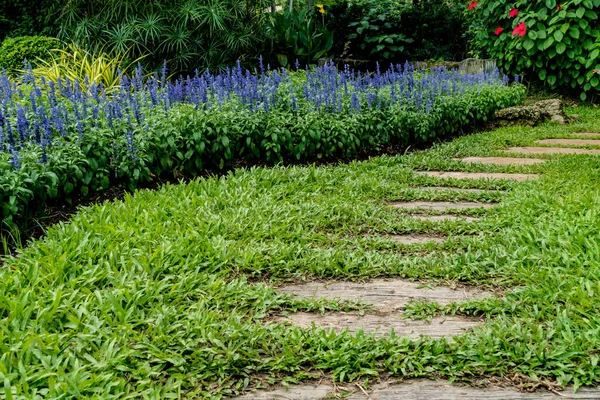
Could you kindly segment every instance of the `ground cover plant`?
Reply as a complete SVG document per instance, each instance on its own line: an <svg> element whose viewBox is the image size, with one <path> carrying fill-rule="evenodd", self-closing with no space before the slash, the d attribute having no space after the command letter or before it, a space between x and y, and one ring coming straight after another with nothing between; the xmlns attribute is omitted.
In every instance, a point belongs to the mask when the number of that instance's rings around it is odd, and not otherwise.
<svg viewBox="0 0 600 400"><path fill-rule="evenodd" d="M536 384L597 385L600 344L599 292L600 228L597 223L600 216L599 157L590 156L549 156L549 163L529 166L469 165L452 160L456 157L501 155L503 147L532 145L536 139L566 137L572 131L600 131L600 111L579 108L580 122L571 126L514 127L467 137L406 156L374 158L368 161L326 167L258 168L236 171L223 178L200 179L184 185L168 185L157 191L141 191L123 201L93 206L76 215L70 223L58 225L16 257L7 258L0 270L0 377L6 398L218 398L261 382L291 381L330 373L337 382L376 377L380 374L409 377L432 375L466 380L502 375ZM451 312L485 317L487 324L453 340L395 337L377 339L369 335L334 334L317 328L306 330L270 322L272 313L337 308L338 303L297 302L273 290L267 283L293 279L366 279L374 277L400 277L443 283L477 284L502 291L502 298L453 304ZM482 221L419 222L385 205L389 202L415 199L500 201L499 207L482 212ZM542 173L540 179L521 183L502 181L445 181L414 174L415 169ZM478 232L479 236L455 240L442 248L405 247L385 241L381 234L425 232L455 235ZM452 185L505 190L488 193L445 192L419 189L424 185ZM439 305L412 304L411 312L420 319L441 311Z"/></svg>
<svg viewBox="0 0 600 400"><path fill-rule="evenodd" d="M351 156L389 144L408 145L443 137L467 125L486 120L498 109L518 103L525 92L521 85L507 85L508 79L498 74L461 75L444 69L416 70L409 66L392 66L389 71L366 74L338 70L330 65L313 70L302 70L294 73L283 70L269 71L261 65L259 73L253 74L239 66L219 74L203 73L185 79L169 80L166 69L146 78L139 67L131 79L123 75L110 88L92 80L35 78L36 71L28 71L16 81L4 75L0 79L0 217L7 226L24 219L48 200L58 198L65 201L116 185L124 185L133 188L158 176L195 176L207 167L222 168L237 160L274 163L287 159L306 160L339 156Z"/></svg>

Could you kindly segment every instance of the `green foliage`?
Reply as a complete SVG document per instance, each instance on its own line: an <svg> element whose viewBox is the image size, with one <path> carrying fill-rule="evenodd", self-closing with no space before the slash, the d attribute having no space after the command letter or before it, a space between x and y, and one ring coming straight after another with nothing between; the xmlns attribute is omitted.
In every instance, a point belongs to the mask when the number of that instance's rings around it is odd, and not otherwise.
<svg viewBox="0 0 600 400"><path fill-rule="evenodd" d="M354 58L378 61L385 60L400 62L407 60L423 61L432 59L459 60L463 59L466 52L464 2L460 1L433 0L417 3L395 0L351 0L345 3L335 5L330 8L334 17L329 19L328 26L336 32L336 52L350 55Z"/></svg>
<svg viewBox="0 0 600 400"><path fill-rule="evenodd" d="M397 1L392 0L388 1L378 1L374 3L370 3L360 21L350 23L349 27L355 28L355 32L348 37L358 43L360 50L368 52L370 58L387 60L392 59L397 60L407 53L405 46L406 43L410 43L415 40L407 37L401 33L397 33L397 29L396 24L399 19L403 8L407 6ZM400 7L389 7L394 5L400 5Z"/></svg>
<svg viewBox="0 0 600 400"><path fill-rule="evenodd" d="M22 37L8 38L4 40L0 46L0 69L6 69L10 74L24 69L24 61L25 59L35 67L42 61L51 59L51 50L63 47L61 42L53 38L40 36L24 36Z"/></svg>
<svg viewBox="0 0 600 400"><path fill-rule="evenodd" d="M163 60L167 59L171 72L192 72L197 68L219 68L239 60L257 59L256 54L268 23L269 13L265 12L271 5L271 0L177 0L169 2L134 0L115 1L111 0L74 0L69 2L60 13L59 21L61 26L59 38L72 41L94 51L102 50L111 53L127 53L133 59L145 56L144 63L153 68L162 67Z"/></svg>
<svg viewBox="0 0 600 400"><path fill-rule="evenodd" d="M56 28L56 16L55 12L61 8L64 2L60 0L0 0L0 38L3 39L8 36L15 37L19 36L52 35Z"/></svg>
<svg viewBox="0 0 600 400"><path fill-rule="evenodd" d="M480 2L475 10L471 11L474 22L472 30L474 34L473 43L475 48L480 54L497 59L500 66L509 73L524 75L532 81L540 80L551 90L564 90L579 93L584 101L589 94L597 93L600 89L600 77L594 70L600 70L600 30L598 26L598 16L600 12L600 0L572 0L560 2L555 0L535 1L497 1L485 0ZM527 31L525 36L513 35L513 30L519 23L524 23ZM518 10L518 15L514 18L509 17L509 10L514 7ZM504 29L500 35L494 35L498 27Z"/></svg>
<svg viewBox="0 0 600 400"><path fill-rule="evenodd" d="M0 342L3 388L14 398L151 398L222 398L268 382L291 382L329 374L336 383L376 377L477 379L522 374L534 385L599 386L600 290L597 277L600 273L600 198L598 188L600 158L587 156L552 156L552 162L530 166L465 165L452 159L467 156L500 156L505 147L532 145L536 139L566 137L573 131L600 131L600 112L592 108L579 108L580 120L572 126L514 127L467 137L407 156L375 157L363 162L321 167L257 168L137 193L122 200L90 207L75 215L70 223L52 227L45 238L22 250L20 256L6 259L0 271ZM436 284L484 285L496 289L500 297L445 306L458 314L485 315L485 325L448 340L391 336L378 338L365 334L332 333L318 328L303 329L273 322L273 316L297 310L318 310L320 301L306 300L302 307L263 282L277 284L284 280L365 280L376 277L401 278ZM497 195L499 206L484 213L481 223L420 221L386 205L393 200L489 200L489 194L423 190L422 186L457 185L485 189L506 189ZM475 231L481 234L425 254L420 247L384 252L372 244L382 242L382 234L398 232L450 234L455 238ZM521 183L493 180L447 182L414 174L414 169L542 173L540 180ZM408 306L420 318L441 312L435 304L414 303Z"/></svg>
<svg viewBox="0 0 600 400"><path fill-rule="evenodd" d="M320 17L306 10L292 11L286 8L283 12L273 14L271 22L271 27L268 33L272 42L272 50L276 55L279 62L284 68L293 65L297 60L303 65L315 64L318 59L327 56L331 49L333 44L333 32L330 32L323 23L319 23Z"/></svg>

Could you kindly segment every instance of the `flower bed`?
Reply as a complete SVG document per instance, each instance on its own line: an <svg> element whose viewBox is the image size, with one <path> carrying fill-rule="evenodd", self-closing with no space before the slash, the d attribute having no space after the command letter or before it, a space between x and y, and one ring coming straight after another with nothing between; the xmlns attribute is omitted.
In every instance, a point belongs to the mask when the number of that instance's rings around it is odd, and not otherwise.
<svg viewBox="0 0 600 400"><path fill-rule="evenodd" d="M443 69L417 70L407 65L393 67L385 73L363 74L338 70L332 66L296 72L262 70L257 75L238 67L216 75L205 73L191 78L167 81L166 71L145 79L139 69L133 78L123 78L118 88L108 90L94 83L65 81L49 82L27 73L14 82L4 75L0 81L0 216L5 224L12 224L51 198L69 199L120 184L133 188L158 176L168 174L196 175L206 167L224 167L236 159L274 163L290 158L301 160L339 156L350 156L388 144L410 144L443 137L465 125L488 119L497 109L517 104L525 93L521 85L507 86L507 79L498 74L463 75Z"/></svg>

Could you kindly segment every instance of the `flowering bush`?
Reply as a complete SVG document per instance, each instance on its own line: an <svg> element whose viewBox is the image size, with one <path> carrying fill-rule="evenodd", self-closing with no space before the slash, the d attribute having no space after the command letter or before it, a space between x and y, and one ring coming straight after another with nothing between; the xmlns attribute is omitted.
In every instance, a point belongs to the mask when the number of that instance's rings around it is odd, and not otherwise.
<svg viewBox="0 0 600 400"><path fill-rule="evenodd" d="M506 87L507 79L497 74L463 75L439 68L428 73L408 66L396 66L384 73L365 75L347 70L341 72L330 65L321 68L291 73L284 70L264 71L257 76L239 67L214 75L207 72L190 78L168 82L166 69L145 80L139 68L132 79L124 76L116 90L108 93L102 85L87 81L37 79L29 72L14 83L5 75L0 78L0 215L5 224L22 219L26 210L42 205L49 198L70 199L120 183L133 187L158 175L170 174L194 176L207 167L225 167L235 158L275 163L287 158L302 160L335 156L349 156L388 144L406 144L437 138L475 121L485 120L497 109L517 103L525 93L521 85Z"/></svg>
<svg viewBox="0 0 600 400"><path fill-rule="evenodd" d="M475 29L474 46L484 56L489 56L498 60L499 65L508 73L524 75L530 79L538 79L546 83L550 89L566 89L578 91L584 99L600 90L600 76L594 71L600 69L600 31L598 25L598 14L600 10L600 0L547 0L541 1L519 0L481 0L467 11L473 18Z"/></svg>

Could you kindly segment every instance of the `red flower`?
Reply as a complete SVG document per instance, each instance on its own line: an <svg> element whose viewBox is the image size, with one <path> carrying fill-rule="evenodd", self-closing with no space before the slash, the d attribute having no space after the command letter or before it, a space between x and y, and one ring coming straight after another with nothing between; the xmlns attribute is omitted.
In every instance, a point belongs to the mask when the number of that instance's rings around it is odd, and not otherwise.
<svg viewBox="0 0 600 400"><path fill-rule="evenodd" d="M468 9L469 10L471 10L476 8L477 7L477 3L474 1L473 1L469 4Z"/></svg>
<svg viewBox="0 0 600 400"><path fill-rule="evenodd" d="M499 36L500 34L503 30L503 28L502 27L498 27L495 31L496 32L494 32L496 36Z"/></svg>
<svg viewBox="0 0 600 400"><path fill-rule="evenodd" d="M518 24L513 31L513 36L519 35L521 37L525 36L526 32L526 27L524 22L522 22Z"/></svg>
<svg viewBox="0 0 600 400"><path fill-rule="evenodd" d="M562 5L560 3L556 6L556 10L559 11L562 9Z"/></svg>
<svg viewBox="0 0 600 400"><path fill-rule="evenodd" d="M517 16L518 16L518 10L516 8L512 8L509 12L509 16L513 18Z"/></svg>

